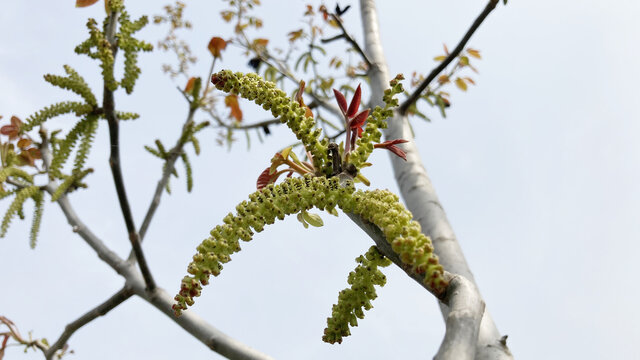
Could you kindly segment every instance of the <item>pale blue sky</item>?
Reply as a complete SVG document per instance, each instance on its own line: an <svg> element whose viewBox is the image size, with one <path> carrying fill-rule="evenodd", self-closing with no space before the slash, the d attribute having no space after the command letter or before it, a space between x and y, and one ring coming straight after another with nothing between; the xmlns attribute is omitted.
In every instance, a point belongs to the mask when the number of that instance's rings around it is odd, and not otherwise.
<svg viewBox="0 0 640 360"><path fill-rule="evenodd" d="M637 254L640 250L640 111L638 107L640 4L635 1L568 0L564 1L512 1L494 11L469 44L483 52L475 85L466 94L452 88L453 105L446 120L431 111L433 122L414 121L416 140L428 170L500 331L509 335L509 344L517 359L564 358L639 358L640 316ZM320 342L327 316L357 258L372 242L345 217L324 216L325 228L304 230L294 218L268 228L241 251L204 292L194 308L213 325L277 359L349 359L432 358L442 340L444 325L434 298L393 266L386 270L389 280L360 324L340 346ZM0 240L0 272L4 275L0 295L0 313L15 321L23 333L56 340L65 325L119 289L123 283L69 228L57 206L47 202L39 244L35 252L28 247L28 222L14 221L7 237ZM195 185L193 193L187 196L183 179L173 180L174 195L164 198L143 245L157 282L171 292L176 291L197 243L255 187L255 179L274 153L294 139L281 127L263 144L254 143L248 152L243 137L230 153L214 144L215 130L202 132L203 155L193 159ZM98 91L99 70L92 61L74 54L72 48L86 37L86 17L104 17L102 5L76 10L72 1L4 2L0 19L0 115L25 117L44 106L72 96L43 82L43 73L63 73L62 64L73 65ZM122 124L123 168L137 224L141 221L161 170L159 162L141 149L158 138L171 145L186 115L186 104L159 67L168 58L158 53L140 55L143 72L133 95L117 97L122 109L140 112L142 119ZM134 298L77 332L69 341L77 359L216 358L210 351L145 302ZM481 1L461 0L445 2L419 1L379 1L383 42L391 73L429 72L444 41L452 47L485 4ZM124 257L130 250L108 168L106 127L102 124L89 163L97 170L89 179L90 189L70 195L79 215L107 244ZM209 57L205 47L211 35L228 36L230 29L219 19L220 2L188 2L186 15L196 28L186 36L202 61L195 67L200 75L207 73ZM299 27L305 1L265 2L259 15L265 20L264 34L274 41ZM373 153L374 167L366 170L373 187L396 189L386 153ZM162 5L129 1L132 15L158 14ZM224 55L224 68L250 71L234 48ZM358 4L351 1L352 9L345 16L348 28L360 39ZM139 35L155 44L164 31L151 25ZM13 348L7 359L41 359L40 353L25 355ZM247 107L247 116L258 121L268 116ZM54 124L68 130L72 119L60 119Z"/></svg>

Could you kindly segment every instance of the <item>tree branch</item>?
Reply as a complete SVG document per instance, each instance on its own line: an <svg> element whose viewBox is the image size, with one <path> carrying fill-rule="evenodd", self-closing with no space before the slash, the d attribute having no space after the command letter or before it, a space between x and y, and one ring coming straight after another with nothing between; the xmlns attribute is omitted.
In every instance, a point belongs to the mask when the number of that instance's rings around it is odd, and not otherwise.
<svg viewBox="0 0 640 360"><path fill-rule="evenodd" d="M484 303L474 284L460 275L454 275L445 271L444 277L449 283L447 291L443 296L433 293L431 289L424 284L424 276L413 272L410 266L403 263L387 241L382 232L376 225L364 220L358 215L351 213L346 214L353 221L373 239L379 251L392 261L396 265L402 269L406 274L439 299L445 311L446 327L445 337L435 358L437 360L455 360L474 359L475 355L479 329L485 307Z"/></svg>
<svg viewBox="0 0 640 360"><path fill-rule="evenodd" d="M122 213L129 236L130 242L146 284L149 291L153 291L156 285L146 261L140 242L140 236L136 229L126 192L120 163L119 140L119 120L115 112L115 104L113 91L110 90L105 82L104 86L103 103L103 107L109 128L111 151L109 162L114 181L115 186ZM107 25L105 30L106 38L110 44L114 59L115 59L117 51L115 35L116 24L118 12L111 12L109 16Z"/></svg>
<svg viewBox="0 0 640 360"><path fill-rule="evenodd" d="M391 160L395 177L406 205L420 224L424 233L432 239L435 250L445 270L462 276L470 281L475 282L461 249L424 167L415 143L410 141L401 145L407 154L407 161L403 160L390 153ZM382 105L383 91L389 87L389 75L380 39L377 11L373 0L361 0L360 5L365 38L365 48L374 64L370 73L371 97L371 106ZM476 359L512 359L512 356L505 344L501 342L502 338L488 311L485 309L478 335ZM388 127L384 133L386 139L403 139L412 140L413 136L406 117L396 114L388 123ZM441 307L443 314L447 316L447 308Z"/></svg>
<svg viewBox="0 0 640 360"><path fill-rule="evenodd" d="M140 275L136 273L135 275L127 278L127 285L131 287L136 294L151 304L180 326L187 332L192 335L212 350L221 355L230 359L239 360L272 360L271 357L253 349L213 327L191 310L185 311L180 317L176 317L171 307L174 302L173 297L163 289L159 287L152 293L145 291L144 282Z"/></svg>
<svg viewBox="0 0 640 360"><path fill-rule="evenodd" d="M247 359L265 360L271 358L247 346L223 333L209 324L192 311L188 311L178 318L174 316L171 306L174 300L164 289L156 287L154 291L148 291L145 285L146 283L140 273L136 271L132 264L124 261L113 252L81 222L68 201L67 197L63 194L57 201L72 228L93 248L101 259L107 263L126 279L125 288L149 302L178 324L188 332L216 352L231 359ZM41 128L42 143L40 147L45 167L48 170L51 160L51 154L45 129ZM56 182L50 182L45 188L51 195L57 187ZM118 305L113 302L114 307Z"/></svg>
<svg viewBox="0 0 640 360"><path fill-rule="evenodd" d="M182 135L177 141L173 148L169 151L169 155L165 163L164 170L160 179L157 184L155 192L139 231L140 241L142 241L153 217L160 203L161 198L167 183L174 169L175 163L180 156L183 150L183 148L188 139L183 139ZM197 108L190 106L190 109L182 130L183 134L192 123L193 125L193 118ZM132 252L129 257L130 260L135 253L136 252Z"/></svg>
<svg viewBox="0 0 640 360"><path fill-rule="evenodd" d="M423 81L420 85L400 106L399 111L401 115L405 115L409 107L417 101L421 94L434 79L459 55L462 51L472 36L492 10L494 10L499 0L489 0L489 1L482 12L476 19L453 51L435 68L431 72Z"/></svg>
<svg viewBox="0 0 640 360"><path fill-rule="evenodd" d="M105 262L118 273L124 277L126 265L123 259L105 245L79 218L69 202L66 194L62 194L57 201L73 231L79 235L95 251L99 258ZM41 126L40 133L42 140L40 146L44 167L48 172L52 159L52 155L47 134L45 129ZM52 195L56 190L58 186L56 181L50 180L45 188L48 193Z"/></svg>
<svg viewBox="0 0 640 360"><path fill-rule="evenodd" d="M105 315L110 311L128 299L133 295L133 291L129 288L125 287L103 302L66 326L65 329L56 342L49 347L44 353L47 360L51 360L55 355L56 352L64 347L68 340L73 334L76 331L83 326L101 316Z"/></svg>
<svg viewBox="0 0 640 360"><path fill-rule="evenodd" d="M366 63L369 70L372 65L372 63L366 54L354 38L350 35L348 33L345 28L341 18L332 12L330 15L339 26L342 32L343 33L339 35L328 39L321 39L321 43L328 43L334 41L338 39L343 38L350 44L352 45L354 49L358 52Z"/></svg>

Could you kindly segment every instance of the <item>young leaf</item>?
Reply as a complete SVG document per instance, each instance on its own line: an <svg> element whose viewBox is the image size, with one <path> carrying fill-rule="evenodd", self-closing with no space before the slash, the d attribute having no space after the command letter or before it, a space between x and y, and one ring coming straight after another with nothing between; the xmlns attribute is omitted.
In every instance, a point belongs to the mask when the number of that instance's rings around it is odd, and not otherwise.
<svg viewBox="0 0 640 360"><path fill-rule="evenodd" d="M474 49L470 48L467 48L467 53L471 56L478 59L481 59L481 56L479 50Z"/></svg>
<svg viewBox="0 0 640 360"><path fill-rule="evenodd" d="M316 227L320 227L324 225L323 221L319 215L315 214L308 213L305 209L301 213L303 218L308 224L313 226Z"/></svg>
<svg viewBox="0 0 640 360"><path fill-rule="evenodd" d="M347 110L347 104L345 96L339 91L335 89L333 89L334 94L336 98L336 100L343 114L346 114Z"/></svg>
<svg viewBox="0 0 640 360"><path fill-rule="evenodd" d="M360 105L361 99L361 88L360 84L359 84L355 92L346 114L349 118L353 117L356 113L357 112Z"/></svg>
<svg viewBox="0 0 640 360"><path fill-rule="evenodd" d="M99 1L97 0L76 0L76 7L87 7L92 5Z"/></svg>
<svg viewBox="0 0 640 360"><path fill-rule="evenodd" d="M225 49L227 45L227 41L219 37L212 37L208 45L208 50L210 51L214 58L220 58L221 56L221 52Z"/></svg>
<svg viewBox="0 0 640 360"><path fill-rule="evenodd" d="M243 115L242 111L239 106L238 100L238 96L234 94L230 94L225 97L225 105L230 108L230 113L229 117L231 118L235 118L236 122L241 122L243 117Z"/></svg>
<svg viewBox="0 0 640 360"><path fill-rule="evenodd" d="M465 81L461 78L458 77L455 81L456 86L463 91L466 91L467 89L467 85Z"/></svg>

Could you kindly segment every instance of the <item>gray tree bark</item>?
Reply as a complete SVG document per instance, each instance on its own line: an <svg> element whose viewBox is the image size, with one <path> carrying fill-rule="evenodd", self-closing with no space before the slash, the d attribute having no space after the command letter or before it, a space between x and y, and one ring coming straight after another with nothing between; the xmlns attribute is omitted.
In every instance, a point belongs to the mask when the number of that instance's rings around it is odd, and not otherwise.
<svg viewBox="0 0 640 360"><path fill-rule="evenodd" d="M419 222L424 233L431 238L436 252L445 270L453 274L461 275L477 287L475 281L451 226L440 203L421 159L408 123L407 117L396 114L388 123L388 128L383 132L386 140L405 139L410 141L401 145L407 154L407 162L390 153L394 174L407 208L413 213L415 220ZM389 87L390 78L380 38L378 16L374 0L361 0L360 4L365 44L365 51L373 64L369 72L371 91L370 107L385 106L382 100L384 90ZM512 359L513 357L506 345L506 337L501 336L488 310L485 308L478 336L476 359ZM439 304L446 320L450 310L447 306Z"/></svg>

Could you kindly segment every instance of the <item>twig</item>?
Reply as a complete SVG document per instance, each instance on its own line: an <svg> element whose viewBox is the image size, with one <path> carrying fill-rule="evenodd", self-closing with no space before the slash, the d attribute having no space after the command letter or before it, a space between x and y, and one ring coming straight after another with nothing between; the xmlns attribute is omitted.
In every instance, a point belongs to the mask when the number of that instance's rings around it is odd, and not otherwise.
<svg viewBox="0 0 640 360"><path fill-rule="evenodd" d="M138 275L127 278L127 285L131 287L137 295L144 299L163 313L169 318L212 350L221 355L230 359L247 360L273 360L270 356L264 354L246 345L222 332L208 323L194 312L189 310L183 313L180 317L176 317L171 307L174 303L173 297L167 293L164 289L159 287L152 293L145 291L143 279Z"/></svg>
<svg viewBox="0 0 640 360"><path fill-rule="evenodd" d="M139 231L141 241L143 240L152 219L160 203L161 198L167 183L173 171L176 162L183 150L183 148L188 139L183 139L182 135L177 141L173 148L168 152L169 154L166 160L163 173L158 183L153 197ZM183 133L193 122L193 118L197 108L190 106L187 118L183 126ZM130 261L135 254L133 251L129 257Z"/></svg>
<svg viewBox="0 0 640 360"><path fill-rule="evenodd" d="M49 348L45 341L39 339L33 340L27 340L22 337L18 329L12 321L4 316L0 316L0 324L4 324L9 329L9 333L1 333L0 335L8 336L12 338L20 344L24 345L28 348L33 347L40 349L44 353ZM0 347L0 360L4 354L7 339L5 339Z"/></svg>
<svg viewBox="0 0 640 360"><path fill-rule="evenodd" d="M129 237L130 242L146 284L149 291L153 291L156 285L145 258L140 242L140 236L136 229L125 188L120 162L119 129L119 120L115 113L115 104L113 91L110 90L105 82L104 88L103 105L109 128L111 151L109 161L119 202ZM117 49L115 35L116 22L118 14L117 12L111 12L109 16L108 23L105 30L107 40L110 44L114 59L116 57Z"/></svg>
<svg viewBox="0 0 640 360"><path fill-rule="evenodd" d="M332 18L339 26L342 32L342 34L326 39L321 39L321 43L327 43L343 38L350 44L352 45L354 49L358 52L363 59L367 65L367 69L370 69L372 67L372 63L366 54L355 39L350 35L348 33L340 17L333 13L330 13Z"/></svg>
<svg viewBox="0 0 640 360"><path fill-rule="evenodd" d="M128 299L133 295L133 291L129 287L125 287L108 299L66 326L63 332L55 343L50 346L44 353L47 360L52 359L56 352L64 347L70 337L79 329L83 326L101 316L105 315L110 311Z"/></svg>
<svg viewBox="0 0 640 360"><path fill-rule="evenodd" d="M105 245L78 217L68 200L66 194L62 194L57 201L57 202L67 219L73 230L95 251L99 258L105 262L118 273L124 276L126 269L126 264L119 256ZM41 126L40 133L42 140L40 146L44 167L48 172L52 159L52 155L49 146L49 142L45 128ZM57 181L50 180L45 189L50 194L54 194L58 186Z"/></svg>
<svg viewBox="0 0 640 360"><path fill-rule="evenodd" d="M423 81L420 85L400 106L399 111L401 115L405 115L409 107L417 101L421 94L434 79L459 55L462 51L472 36L492 10L494 10L499 0L489 0L489 1L482 12L475 20L464 36L452 52L435 68L431 72Z"/></svg>
<svg viewBox="0 0 640 360"><path fill-rule="evenodd" d="M192 311L187 311L180 318L175 317L171 309L174 299L163 289L158 287L152 292L147 291L145 282L140 273L136 271L132 264L126 262L120 258L105 245L103 241L91 232L78 217L68 201L67 197L63 194L57 201L72 228L91 246L101 259L107 263L126 279L125 288L130 289L134 293L153 305L188 332L214 351L231 359L244 359L267 360L271 358L230 337L212 326ZM44 129L40 129L44 139L41 144L41 150L46 170L48 169L51 159L51 154ZM58 186L54 181L47 185L47 191L52 195Z"/></svg>

